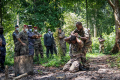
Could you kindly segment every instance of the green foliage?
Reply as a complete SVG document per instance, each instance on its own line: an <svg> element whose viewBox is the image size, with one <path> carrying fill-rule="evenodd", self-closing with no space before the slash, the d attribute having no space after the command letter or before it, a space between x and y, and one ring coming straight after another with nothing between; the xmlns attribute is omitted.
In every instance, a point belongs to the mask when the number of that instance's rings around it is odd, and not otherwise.
<svg viewBox="0 0 120 80"><path fill-rule="evenodd" d="M54 32L55 27L59 27L60 25L60 18L62 18L61 11L59 5L59 0L32 0L26 1L22 0L21 3L22 4L21 7L22 9L19 11L20 15L20 20L24 21L26 24L30 24L36 26L40 26L38 27L44 29L46 26L46 30L47 28L51 28Z"/></svg>
<svg viewBox="0 0 120 80"><path fill-rule="evenodd" d="M89 57L93 58L101 56L104 56L106 54L98 53L87 53L86 56L88 59Z"/></svg>
<svg viewBox="0 0 120 80"><path fill-rule="evenodd" d="M109 53L110 51L113 47L115 43L115 33L113 32L109 35L102 34L104 39L105 39L104 45L105 49L105 53ZM99 42L98 37L96 38L93 37L92 40L92 49L93 53L98 53L99 51Z"/></svg>
<svg viewBox="0 0 120 80"><path fill-rule="evenodd" d="M50 67L51 66L58 67L63 66L70 58L68 53L66 56L61 59L59 56L54 56L54 59L53 57L49 58L45 57L44 59L40 59L40 64L44 65L42 66Z"/></svg>
<svg viewBox="0 0 120 80"><path fill-rule="evenodd" d="M13 65L14 63L14 44L12 35L13 31L8 32L10 33L6 33L5 37L7 45L6 43L6 53L5 64L9 65Z"/></svg>
<svg viewBox="0 0 120 80"><path fill-rule="evenodd" d="M64 56L61 45L60 44L59 36L58 31L58 29L56 29L56 31L53 36L54 36L55 41L58 49L57 48L57 53L60 58L62 59L63 55Z"/></svg>
<svg viewBox="0 0 120 80"><path fill-rule="evenodd" d="M64 20L65 24L63 26L63 30L65 31L65 35L68 36L70 35L71 31L75 30L76 28L76 22L80 22L78 21L82 22L83 26L85 26L85 20L81 18L82 17L74 13L68 12L66 12L62 15L64 16Z"/></svg>

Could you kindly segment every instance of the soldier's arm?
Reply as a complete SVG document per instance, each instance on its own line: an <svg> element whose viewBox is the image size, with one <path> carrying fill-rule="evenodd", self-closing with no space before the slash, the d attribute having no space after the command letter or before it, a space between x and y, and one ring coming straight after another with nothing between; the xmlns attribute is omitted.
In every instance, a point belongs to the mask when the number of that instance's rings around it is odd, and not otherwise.
<svg viewBox="0 0 120 80"><path fill-rule="evenodd" d="M76 40L80 47L82 47L82 41L76 37Z"/></svg>
<svg viewBox="0 0 120 80"><path fill-rule="evenodd" d="M28 37L32 38L32 39L36 38L36 34L35 36L32 32L32 34L28 33Z"/></svg>
<svg viewBox="0 0 120 80"><path fill-rule="evenodd" d="M64 38L65 37L65 33L63 31L61 35L59 35L59 38Z"/></svg>
<svg viewBox="0 0 120 80"><path fill-rule="evenodd" d="M105 40L106 39L101 39L99 38L100 43L101 42L104 42Z"/></svg>
<svg viewBox="0 0 120 80"><path fill-rule="evenodd" d="M66 43L67 42L70 43L70 37L68 37L64 39Z"/></svg>
<svg viewBox="0 0 120 80"><path fill-rule="evenodd" d="M82 41L83 40L87 40L87 37L80 37Z"/></svg>
<svg viewBox="0 0 120 80"><path fill-rule="evenodd" d="M72 30L71 35L74 35L76 33L73 31Z"/></svg>
<svg viewBox="0 0 120 80"><path fill-rule="evenodd" d="M41 33L40 35L39 33L36 38L38 39L38 38L42 37Z"/></svg>
<svg viewBox="0 0 120 80"><path fill-rule="evenodd" d="M2 39L0 37L0 46L2 46Z"/></svg>
<svg viewBox="0 0 120 80"><path fill-rule="evenodd" d="M20 38L22 36L21 32L18 36L17 34L17 38L20 43L24 46L26 46L26 44L22 42Z"/></svg>

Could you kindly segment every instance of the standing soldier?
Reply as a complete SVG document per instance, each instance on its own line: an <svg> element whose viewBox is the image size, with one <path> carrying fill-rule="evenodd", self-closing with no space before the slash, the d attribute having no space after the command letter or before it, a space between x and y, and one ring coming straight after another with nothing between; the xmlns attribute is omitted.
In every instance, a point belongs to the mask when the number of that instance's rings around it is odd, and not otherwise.
<svg viewBox="0 0 120 80"><path fill-rule="evenodd" d="M42 46L40 37L42 37L42 35L37 31L37 27L34 27L34 34L38 36L35 38L34 49L35 47L35 57L36 55L38 62L39 60L39 52L42 59L43 57L43 47Z"/></svg>
<svg viewBox="0 0 120 80"><path fill-rule="evenodd" d="M3 32L3 28L4 27L0 26L0 64L1 68L0 66L0 72L3 72L5 68L4 65L6 52L6 47L5 49L6 44L5 37L4 39Z"/></svg>
<svg viewBox="0 0 120 80"><path fill-rule="evenodd" d="M60 44L62 48L63 54L65 57L66 49L66 42L64 41L65 35L65 34L61 29L60 27L58 31L59 35L59 38Z"/></svg>
<svg viewBox="0 0 120 80"><path fill-rule="evenodd" d="M100 52L104 53L104 42L105 40L102 36L101 34L99 39L98 37L98 39L100 44L99 47L99 53L102 53Z"/></svg>
<svg viewBox="0 0 120 80"><path fill-rule="evenodd" d="M23 29L24 30L20 32L17 36L18 41L22 44L19 45L21 45L20 50L20 55L28 55L29 54L28 41L28 32L27 34L28 30L28 26L26 25L24 25Z"/></svg>
<svg viewBox="0 0 120 80"><path fill-rule="evenodd" d="M36 34L35 36L33 32L32 31L32 25L28 25L28 33L27 31L28 35L28 39L29 45L28 44L29 48L29 56L30 54L33 58L34 54L34 44L36 36Z"/></svg>
<svg viewBox="0 0 120 80"><path fill-rule="evenodd" d="M17 36L19 33L19 26L17 24L15 27L15 30L12 35L13 37L14 42L15 46L14 50L15 52L14 56L19 56L19 50L20 46L19 45L19 41L17 40Z"/></svg>
<svg viewBox="0 0 120 80"><path fill-rule="evenodd" d="M77 37L81 39L84 44L82 49L82 53L83 53L85 57L82 58L82 62L85 64L83 66L87 68L85 69L89 69L89 65L87 60L86 59L86 54L87 50L85 48L85 42L87 39L86 35L85 37L85 32L81 22L77 22L76 25L77 29L74 30L71 34L71 35L75 35Z"/></svg>
<svg viewBox="0 0 120 80"><path fill-rule="evenodd" d="M82 65L83 64L81 60L83 58L81 57L85 57L84 56L82 53L83 42L74 35L70 36L72 37L65 38L65 41L71 44L70 49L71 51L70 55L71 59L67 62L63 68L63 71L78 72L76 71L83 70L87 70L85 69L84 68Z"/></svg>

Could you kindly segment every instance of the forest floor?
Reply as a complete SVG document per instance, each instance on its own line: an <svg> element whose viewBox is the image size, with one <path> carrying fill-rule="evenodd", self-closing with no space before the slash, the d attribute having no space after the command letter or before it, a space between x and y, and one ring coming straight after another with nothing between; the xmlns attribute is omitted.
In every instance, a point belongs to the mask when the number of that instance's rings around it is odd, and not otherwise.
<svg viewBox="0 0 120 80"><path fill-rule="evenodd" d="M111 67L112 63L114 63L115 59L115 58L110 55L105 55L103 56L89 58L90 62L90 70L86 71L80 71L75 73L65 72L62 71L63 66L59 67L60 68L52 67L46 67L39 65L35 64L34 67L34 75L29 75L18 80L120 80L120 69L114 66ZM9 67L9 77L10 75L11 77L14 72L13 69L14 71L13 67ZM4 76L6 76L2 73L0 73L0 80L4 80ZM13 79L8 79L11 80Z"/></svg>

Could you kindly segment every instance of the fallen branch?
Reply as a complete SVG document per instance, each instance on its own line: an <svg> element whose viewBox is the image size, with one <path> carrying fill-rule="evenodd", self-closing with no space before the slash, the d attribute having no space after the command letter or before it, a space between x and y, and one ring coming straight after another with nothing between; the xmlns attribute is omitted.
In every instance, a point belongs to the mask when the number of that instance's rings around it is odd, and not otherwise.
<svg viewBox="0 0 120 80"><path fill-rule="evenodd" d="M25 73L23 74L18 76L12 79L15 80L19 79L28 75L29 74Z"/></svg>

